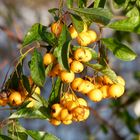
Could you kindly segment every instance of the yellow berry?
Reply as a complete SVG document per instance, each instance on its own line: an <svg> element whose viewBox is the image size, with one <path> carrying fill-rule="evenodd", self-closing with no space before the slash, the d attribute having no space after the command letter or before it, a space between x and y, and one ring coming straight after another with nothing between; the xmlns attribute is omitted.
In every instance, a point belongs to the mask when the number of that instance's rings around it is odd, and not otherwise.
<svg viewBox="0 0 140 140"><path fill-rule="evenodd" d="M54 62L55 60L55 59L54 55L50 53L46 53L43 58L43 62L45 66L46 64L46 66Z"/></svg>
<svg viewBox="0 0 140 140"><path fill-rule="evenodd" d="M75 73L79 73L83 71L84 69L84 67L82 63L78 61L76 61L76 60L72 62L70 66L71 71L73 71Z"/></svg>

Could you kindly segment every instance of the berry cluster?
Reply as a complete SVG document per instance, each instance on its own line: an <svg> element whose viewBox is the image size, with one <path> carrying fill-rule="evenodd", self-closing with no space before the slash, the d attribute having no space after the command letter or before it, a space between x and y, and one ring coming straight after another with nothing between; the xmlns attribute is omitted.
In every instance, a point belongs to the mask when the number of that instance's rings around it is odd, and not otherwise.
<svg viewBox="0 0 140 140"><path fill-rule="evenodd" d="M60 98L60 103L53 104L51 108L52 110L51 114L52 118L50 119L50 123L52 123L54 125L60 125L62 123L66 125L68 125L72 123L72 121L77 121L75 122L83 121L87 119L90 113L87 102L82 98L80 98L76 97L76 95L66 92L68 93L64 93L64 97L63 95L61 99Z"/></svg>

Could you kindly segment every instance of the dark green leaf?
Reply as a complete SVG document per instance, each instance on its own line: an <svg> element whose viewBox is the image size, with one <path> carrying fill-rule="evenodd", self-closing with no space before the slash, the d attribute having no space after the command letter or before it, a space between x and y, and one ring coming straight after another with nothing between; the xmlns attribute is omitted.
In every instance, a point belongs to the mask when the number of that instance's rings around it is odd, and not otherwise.
<svg viewBox="0 0 140 140"><path fill-rule="evenodd" d="M85 22L89 24L90 23L95 22L100 23L104 25L107 25L110 21L112 17L112 15L107 9L99 8L83 8L85 9L81 8L73 8L72 10L76 12L80 17L81 15L81 17Z"/></svg>
<svg viewBox="0 0 140 140"><path fill-rule="evenodd" d="M100 125L100 126L103 132L106 134L108 133L108 131L107 127L103 124Z"/></svg>
<svg viewBox="0 0 140 140"><path fill-rule="evenodd" d="M43 41L47 42L48 44L54 47L56 44L56 40L57 40L53 33L51 33L46 30L48 28L44 27L43 28L41 33L40 31L40 35Z"/></svg>
<svg viewBox="0 0 140 140"><path fill-rule="evenodd" d="M106 1L107 0L95 0L94 3L94 8L98 8L99 7L104 8Z"/></svg>
<svg viewBox="0 0 140 140"><path fill-rule="evenodd" d="M22 80L24 87L28 93L31 93L31 88L29 82L28 77L24 75L22 75Z"/></svg>
<svg viewBox="0 0 140 140"><path fill-rule="evenodd" d="M117 21L110 23L107 27L117 30L121 31L134 32L140 34L140 18L138 9L134 7L131 11L129 11L128 15L127 13L127 18L122 20Z"/></svg>
<svg viewBox="0 0 140 140"><path fill-rule="evenodd" d="M0 140L14 140L9 137L4 135L0 135Z"/></svg>
<svg viewBox="0 0 140 140"><path fill-rule="evenodd" d="M104 75L108 76L113 82L117 82L117 76L115 72L109 68L104 66L100 64L95 64L85 63L86 65L92 68L96 71L102 73Z"/></svg>
<svg viewBox="0 0 140 140"><path fill-rule="evenodd" d="M69 55L70 42L71 38L70 34L66 25L64 25L62 29L62 31L59 38L58 43L58 47L56 52L57 52L58 61L61 66L65 69L69 71L69 65L68 61Z"/></svg>
<svg viewBox="0 0 140 140"><path fill-rule="evenodd" d="M34 82L37 86L41 86L42 87L44 85L45 81L45 69L43 63L42 55L35 49L33 55L32 54L30 65L29 64L30 68L31 76Z"/></svg>
<svg viewBox="0 0 140 140"><path fill-rule="evenodd" d="M66 3L68 8L72 8L73 6L73 0L67 0Z"/></svg>
<svg viewBox="0 0 140 140"><path fill-rule="evenodd" d="M84 24L82 19L80 19L82 18L74 14L71 14L71 17L74 28L78 31L76 32L80 32L78 33L82 32L84 28Z"/></svg>
<svg viewBox="0 0 140 140"><path fill-rule="evenodd" d="M38 23L34 24L31 28L30 30L29 28L29 30L25 36L23 40L23 46L25 46L32 43L32 42L36 41L40 41L41 39L39 33L42 29L42 25Z"/></svg>
<svg viewBox="0 0 140 140"><path fill-rule="evenodd" d="M137 55L136 54L136 53L127 46L114 39L110 38L105 38L107 39L102 39L102 43L111 51L112 51L115 56L120 59L124 61L131 61L135 59Z"/></svg>
<svg viewBox="0 0 140 140"><path fill-rule="evenodd" d="M26 130L26 133L31 136L34 140L61 140L59 139L55 136L49 133L42 131L28 130Z"/></svg>
<svg viewBox="0 0 140 140"><path fill-rule="evenodd" d="M56 83L55 81L54 87L53 87L48 101L50 106L55 103L59 102L60 100L60 92L61 86L61 82L60 78L57 78Z"/></svg>
<svg viewBox="0 0 140 140"><path fill-rule="evenodd" d="M123 5L124 4L126 0L114 0L115 3L119 5Z"/></svg>
<svg viewBox="0 0 140 140"><path fill-rule="evenodd" d="M87 3L87 0L78 0L78 6L79 8L83 8L86 7Z"/></svg>

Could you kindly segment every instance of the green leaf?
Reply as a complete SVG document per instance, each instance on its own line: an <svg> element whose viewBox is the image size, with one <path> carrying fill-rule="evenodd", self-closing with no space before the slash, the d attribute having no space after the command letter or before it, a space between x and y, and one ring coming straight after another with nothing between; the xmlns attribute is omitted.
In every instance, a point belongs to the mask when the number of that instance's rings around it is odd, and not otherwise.
<svg viewBox="0 0 140 140"><path fill-rule="evenodd" d="M123 5L124 4L126 0L114 0L115 3L119 5Z"/></svg>
<svg viewBox="0 0 140 140"><path fill-rule="evenodd" d="M116 83L117 81L117 76L115 72L111 69L100 64L95 64L85 63L86 65L92 68L96 71L102 73L104 75L108 76L112 81Z"/></svg>
<svg viewBox="0 0 140 140"><path fill-rule="evenodd" d="M31 136L34 140L61 140L59 139L55 136L49 133L42 131L28 130L26 130L26 133Z"/></svg>
<svg viewBox="0 0 140 140"><path fill-rule="evenodd" d="M29 44L30 44L35 41L40 41L41 40L39 32L42 30L42 25L38 23L34 24L31 28L30 30L29 28L29 30L25 36L23 40L23 45L22 43L23 47Z"/></svg>
<svg viewBox="0 0 140 140"><path fill-rule="evenodd" d="M85 9L81 8L72 8L72 10L76 12L80 17L81 15L81 17L86 23L91 24L93 22L102 23L100 24L107 25L109 23L112 17L112 15L107 9L99 8L83 8Z"/></svg>
<svg viewBox="0 0 140 140"><path fill-rule="evenodd" d="M48 74L51 70L53 66L53 63L49 64L45 70L45 74L47 78Z"/></svg>
<svg viewBox="0 0 140 140"><path fill-rule="evenodd" d="M45 27L44 26L41 33L40 31L40 35L43 41L47 42L48 44L54 47L57 43L57 40L54 34L49 32L45 29L48 29Z"/></svg>
<svg viewBox="0 0 140 140"><path fill-rule="evenodd" d="M94 8L96 8L100 7L104 8L104 6L106 2L106 0L95 0L94 3Z"/></svg>
<svg viewBox="0 0 140 140"><path fill-rule="evenodd" d="M135 7L130 11L128 12L127 17L126 19L121 20L113 22L108 25L107 26L107 27L120 31L134 32L138 34L140 34L140 17L138 9Z"/></svg>
<svg viewBox="0 0 140 140"><path fill-rule="evenodd" d="M82 19L80 19L82 18L77 15L73 14L71 14L71 17L74 28L78 31L76 32L80 32L79 33L83 31L84 27L84 24Z"/></svg>
<svg viewBox="0 0 140 140"><path fill-rule="evenodd" d="M83 8L86 7L87 3L87 0L78 0L78 6L79 8Z"/></svg>
<svg viewBox="0 0 140 140"><path fill-rule="evenodd" d="M54 87L53 87L48 101L50 106L55 103L59 102L60 101L60 97L61 83L61 79L59 78L57 78L56 83L55 81Z"/></svg>
<svg viewBox="0 0 140 140"><path fill-rule="evenodd" d="M66 3L66 4L68 8L72 8L73 6L73 0L67 0Z"/></svg>
<svg viewBox="0 0 140 140"><path fill-rule="evenodd" d="M35 49L33 54L31 58L31 61L29 65L32 79L33 79L34 83L38 86L44 87L43 86L45 82L45 68L44 68L42 55Z"/></svg>
<svg viewBox="0 0 140 140"><path fill-rule="evenodd" d="M136 54L136 53L127 46L114 39L110 38L108 38L104 39L106 38L102 39L102 43L111 51L112 51L115 56L120 59L124 61L131 61L135 59L137 55Z"/></svg>
<svg viewBox="0 0 140 140"><path fill-rule="evenodd" d="M58 61L61 66L65 69L69 71L69 65L68 61L69 55L69 51L71 38L70 34L66 25L64 25L62 29L62 31L59 38L58 43L58 48L55 48L58 50L54 50L57 52Z"/></svg>
<svg viewBox="0 0 140 140"><path fill-rule="evenodd" d="M29 82L28 77L24 75L22 75L22 80L24 87L28 93L31 93L31 88Z"/></svg>
<svg viewBox="0 0 140 140"><path fill-rule="evenodd" d="M0 135L0 140L14 140L9 137L4 135Z"/></svg>

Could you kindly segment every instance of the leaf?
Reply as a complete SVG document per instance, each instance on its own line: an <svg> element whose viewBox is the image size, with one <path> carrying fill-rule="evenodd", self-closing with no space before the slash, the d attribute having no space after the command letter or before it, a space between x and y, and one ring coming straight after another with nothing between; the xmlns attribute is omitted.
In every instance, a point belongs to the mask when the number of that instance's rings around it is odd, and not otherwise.
<svg viewBox="0 0 140 140"><path fill-rule="evenodd" d="M31 136L34 140L61 140L59 139L55 136L49 133L42 131L28 130L26 130L26 133Z"/></svg>
<svg viewBox="0 0 140 140"><path fill-rule="evenodd" d="M81 8L72 8L72 10L76 12L86 23L90 23L91 24L93 22L102 23L100 24L107 25L109 23L112 17L112 15L107 9L99 8L83 8L85 9Z"/></svg>
<svg viewBox="0 0 140 140"><path fill-rule="evenodd" d="M24 75L22 75L22 80L24 87L28 93L31 93L31 88L29 82L28 77Z"/></svg>
<svg viewBox="0 0 140 140"><path fill-rule="evenodd" d="M55 50L57 53L58 61L61 66L65 69L69 71L69 62L68 64L69 53L70 43L71 37L66 25L64 25L62 29L62 31L59 38L58 42L58 46L57 50Z"/></svg>
<svg viewBox="0 0 140 140"><path fill-rule="evenodd" d="M32 79L37 86L41 86L42 87L44 85L45 81L45 68L44 68L42 55L35 49L33 54L31 58L31 61L29 65Z"/></svg>
<svg viewBox="0 0 140 140"><path fill-rule="evenodd" d="M114 39L110 38L108 38L104 39L106 38L102 39L102 43L111 51L112 51L115 56L120 59L124 61L131 61L135 59L137 55L136 54L136 53L127 46Z"/></svg>
<svg viewBox="0 0 140 140"><path fill-rule="evenodd" d="M4 135L0 135L0 140L14 140L9 137Z"/></svg>
<svg viewBox="0 0 140 140"><path fill-rule="evenodd" d="M22 43L23 47L29 44L30 44L35 41L40 41L41 40L40 36L39 31L42 30L42 25L38 23L34 24L31 28L30 30L29 28L29 30L25 36L23 40L23 45Z"/></svg>
<svg viewBox="0 0 140 140"><path fill-rule="evenodd" d="M49 64L45 70L45 76L47 77L49 72L50 72L53 66L53 63L52 63L50 64Z"/></svg>
<svg viewBox="0 0 140 140"><path fill-rule="evenodd" d="M41 33L40 31L40 36L42 39L44 41L50 45L54 47L57 43L56 44L57 41L55 40L57 40L54 34L49 32L46 30L48 28L44 27L43 28Z"/></svg>
<svg viewBox="0 0 140 140"><path fill-rule="evenodd" d="M100 64L95 64L85 63L86 65L92 68L96 71L102 73L104 75L108 76L112 81L116 83L117 81L117 76L115 72L109 68L104 66Z"/></svg>
<svg viewBox="0 0 140 140"><path fill-rule="evenodd" d="M73 6L73 0L67 0L66 3L66 4L68 8L72 8Z"/></svg>
<svg viewBox="0 0 140 140"><path fill-rule="evenodd" d="M122 1L118 0L114 0L115 3L119 5L123 5L125 2L125 0L120 0Z"/></svg>
<svg viewBox="0 0 140 140"><path fill-rule="evenodd" d="M107 26L107 27L117 30L121 31L134 32L138 34L140 34L140 17L138 9L135 7L130 11L129 12L127 15L127 18L125 19L113 22L108 25Z"/></svg>
<svg viewBox="0 0 140 140"><path fill-rule="evenodd" d="M80 19L82 18L77 15L73 14L71 14L71 17L74 28L78 31L76 32L80 32L78 33L82 32L84 29L84 24L82 19Z"/></svg>
<svg viewBox="0 0 140 140"><path fill-rule="evenodd" d="M61 86L61 82L60 78L57 78L56 83L55 81L54 87L53 87L48 101L50 106L55 103L59 102L60 100L60 92Z"/></svg>
<svg viewBox="0 0 140 140"><path fill-rule="evenodd" d="M96 8L100 7L104 8L104 6L106 2L106 0L95 0L94 3L94 8Z"/></svg>
<svg viewBox="0 0 140 140"><path fill-rule="evenodd" d="M83 8L86 7L87 3L87 0L78 0L78 6L79 8Z"/></svg>

